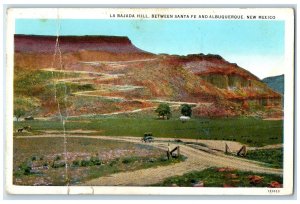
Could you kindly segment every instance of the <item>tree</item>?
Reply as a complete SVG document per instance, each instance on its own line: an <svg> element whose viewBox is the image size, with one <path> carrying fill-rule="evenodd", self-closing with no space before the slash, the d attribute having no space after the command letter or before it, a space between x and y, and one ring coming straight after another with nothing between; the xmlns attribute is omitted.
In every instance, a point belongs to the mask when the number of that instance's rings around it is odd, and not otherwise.
<svg viewBox="0 0 300 204"><path fill-rule="evenodd" d="M158 116L162 116L164 120L165 116L166 116L168 120L170 118L171 114L171 110L169 105L165 103L161 103L157 108L155 111L158 115Z"/></svg>
<svg viewBox="0 0 300 204"><path fill-rule="evenodd" d="M18 109L14 109L14 115L16 118L18 122L19 120L19 118L25 115L25 110L20 108L16 108Z"/></svg>
<svg viewBox="0 0 300 204"><path fill-rule="evenodd" d="M192 113L192 106L187 104L183 104L182 106L181 104L181 113L183 116L187 116L191 117Z"/></svg>
<svg viewBox="0 0 300 204"><path fill-rule="evenodd" d="M20 118L21 117L30 114L32 114L39 106L39 100L32 97L30 97L18 96L14 98L14 115L16 118L18 122Z"/></svg>

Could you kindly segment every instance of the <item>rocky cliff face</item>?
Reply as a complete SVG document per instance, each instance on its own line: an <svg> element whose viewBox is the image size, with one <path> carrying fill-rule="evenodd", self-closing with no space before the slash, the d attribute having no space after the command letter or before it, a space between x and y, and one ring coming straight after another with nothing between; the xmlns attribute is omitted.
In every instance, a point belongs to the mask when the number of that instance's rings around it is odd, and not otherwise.
<svg viewBox="0 0 300 204"><path fill-rule="evenodd" d="M281 98L279 94L270 89L266 84L254 75L246 70L238 66L237 64L228 62L220 56L216 55L206 55L201 54L195 55L187 56L183 66L188 70L192 72L209 83L215 86L224 93L226 98L232 101L239 101L244 104L250 102L256 101L255 104L268 105L277 105Z"/></svg>
<svg viewBox="0 0 300 204"><path fill-rule="evenodd" d="M63 60L66 66L69 66L80 61L98 61L103 60L107 61L130 60L150 57L152 54L141 50L134 46L127 37L101 36L59 36L59 45ZM49 67L52 65L54 50L55 52L56 36L46 36L24 35L14 35L15 61L15 66L19 67L36 69L34 68Z"/></svg>
<svg viewBox="0 0 300 204"><path fill-rule="evenodd" d="M78 52L82 50L97 51L101 52L120 53L147 53L135 47L127 37L101 36L60 36L59 39L60 49L62 53ZM15 35L14 39L15 45L15 52L30 53L48 53L52 54L54 52L56 41L56 36L46 36L24 35Z"/></svg>

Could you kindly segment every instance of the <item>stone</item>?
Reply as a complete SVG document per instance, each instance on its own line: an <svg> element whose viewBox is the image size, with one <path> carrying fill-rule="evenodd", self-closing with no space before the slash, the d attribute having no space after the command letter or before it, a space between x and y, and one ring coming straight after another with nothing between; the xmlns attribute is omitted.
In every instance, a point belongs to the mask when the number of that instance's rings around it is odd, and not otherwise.
<svg viewBox="0 0 300 204"><path fill-rule="evenodd" d="M255 175L250 175L252 176L248 176L248 178L251 184L256 184L254 185L259 184L262 182L263 178L263 177Z"/></svg>
<svg viewBox="0 0 300 204"><path fill-rule="evenodd" d="M204 187L204 182L203 181L199 181L192 186L194 187Z"/></svg>
<svg viewBox="0 0 300 204"><path fill-rule="evenodd" d="M272 181L269 185L270 188L282 188L282 184L280 184L280 183L276 181Z"/></svg>

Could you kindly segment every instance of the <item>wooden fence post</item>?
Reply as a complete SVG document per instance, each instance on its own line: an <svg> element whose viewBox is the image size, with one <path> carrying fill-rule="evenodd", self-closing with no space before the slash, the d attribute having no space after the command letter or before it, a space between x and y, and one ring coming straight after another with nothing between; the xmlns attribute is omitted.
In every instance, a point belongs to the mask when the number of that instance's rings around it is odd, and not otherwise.
<svg viewBox="0 0 300 204"><path fill-rule="evenodd" d="M244 144L241 149L237 152L237 156L246 156L246 147Z"/></svg>
<svg viewBox="0 0 300 204"><path fill-rule="evenodd" d="M227 155L229 148L227 144L226 142L225 145L225 152Z"/></svg>

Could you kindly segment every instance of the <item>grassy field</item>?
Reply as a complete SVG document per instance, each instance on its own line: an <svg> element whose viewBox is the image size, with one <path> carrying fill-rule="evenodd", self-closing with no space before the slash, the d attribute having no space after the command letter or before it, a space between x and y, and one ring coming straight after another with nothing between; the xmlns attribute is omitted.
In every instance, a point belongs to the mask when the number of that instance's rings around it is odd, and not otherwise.
<svg viewBox="0 0 300 204"><path fill-rule="evenodd" d="M75 130L79 129L86 130L92 130L99 131L96 135L121 136L136 136L141 137L146 132L152 132L155 137L187 138L237 141L252 146L262 146L270 144L277 144L283 142L283 121L269 121L252 118L236 118L216 119L194 118L184 124L177 118L172 118L169 120L158 120L155 116L151 117L139 118L120 116L115 116L113 117L104 117L95 119L89 118L68 120L66 123L66 130ZM31 134L35 134L35 131L58 130L62 130L62 124L58 121L23 121L14 123L14 129L29 125L32 127L33 131ZM15 133L15 135L22 135L27 133Z"/></svg>
<svg viewBox="0 0 300 204"><path fill-rule="evenodd" d="M167 179L163 182L153 186L172 186L191 187L198 183L203 183L203 187L269 187L272 182L277 182L282 185L283 180L281 176L266 174L259 174L251 172L247 172L239 171L233 169L219 168L211 168L201 171L197 171L185 174L181 176L172 177ZM257 176L254 180L253 176Z"/></svg>
<svg viewBox="0 0 300 204"><path fill-rule="evenodd" d="M262 150L248 151L247 154L245 158L247 159L254 160L266 163L271 167L276 168L283 168L283 148L278 148L276 149L270 149Z"/></svg>
<svg viewBox="0 0 300 204"><path fill-rule="evenodd" d="M184 157L177 160L167 160L165 152L156 148L146 145L95 139L75 138L68 138L68 143L67 147L68 153L68 160L70 184L79 185L83 184L87 180L96 178L118 172L148 168L161 165L167 165L176 162L182 161ZM65 168L65 163L63 151L63 138L37 138L33 139L25 138L14 139L14 184L19 185L66 185Z"/></svg>

